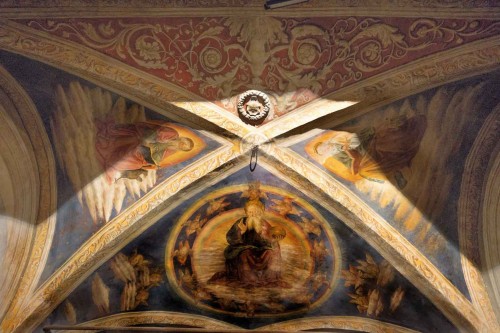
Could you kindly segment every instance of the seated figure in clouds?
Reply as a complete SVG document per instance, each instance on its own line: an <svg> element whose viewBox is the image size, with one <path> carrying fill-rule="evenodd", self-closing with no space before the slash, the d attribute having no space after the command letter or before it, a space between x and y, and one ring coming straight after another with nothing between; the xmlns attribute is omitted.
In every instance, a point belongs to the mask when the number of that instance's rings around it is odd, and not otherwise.
<svg viewBox="0 0 500 333"><path fill-rule="evenodd" d="M287 283L282 280L281 274L282 264L281 252L279 241L285 238L286 234L285 230L278 226L272 226L269 222L264 219L264 205L257 199L247 201L245 208L246 216L235 222L226 234L226 239L229 244L225 249L224 253L225 263L225 271L216 273L209 281L209 283L217 283L235 286L250 287L289 287Z"/></svg>

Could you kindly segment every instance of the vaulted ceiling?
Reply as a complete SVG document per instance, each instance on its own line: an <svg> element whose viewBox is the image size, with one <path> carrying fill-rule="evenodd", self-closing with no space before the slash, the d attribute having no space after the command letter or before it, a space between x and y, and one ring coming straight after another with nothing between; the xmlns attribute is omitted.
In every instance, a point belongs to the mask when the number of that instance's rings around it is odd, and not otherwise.
<svg viewBox="0 0 500 333"><path fill-rule="evenodd" d="M312 1L275 10L264 10L263 1L133 1L42 0L0 2L0 254L3 258L0 270L0 319L2 332L37 332L48 325L119 326L159 325L216 329L295 330L320 329L375 332L499 332L500 276L499 210L500 75L500 5L494 1L393 1ZM244 257L237 256L240 280L229 279L234 232L249 232L237 222L245 216L245 204L257 200L263 204L273 250L250 265L254 271L242 274ZM237 112L248 90L260 91L270 114L256 127L245 123ZM190 147L181 151L171 145L180 137L189 138ZM278 271L278 283L266 275ZM241 284L249 276L259 281Z"/></svg>

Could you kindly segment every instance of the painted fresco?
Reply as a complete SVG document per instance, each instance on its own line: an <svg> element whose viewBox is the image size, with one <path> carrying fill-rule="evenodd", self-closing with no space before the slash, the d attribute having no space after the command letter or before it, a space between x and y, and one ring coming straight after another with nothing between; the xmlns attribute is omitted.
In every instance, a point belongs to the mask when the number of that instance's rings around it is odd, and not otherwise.
<svg viewBox="0 0 500 333"><path fill-rule="evenodd" d="M207 332L223 329L294 331L438 332L477 331L500 332L491 270L499 258L485 235L494 223L495 158L497 154L500 75L500 18L494 15L492 1L458 0L413 1L403 0L346 0L333 4L326 1L310 1L273 14L255 0L177 0L167 7L135 0L58 0L24 1L6 0L0 12L0 70L10 75L0 76L0 115L8 131L0 134L8 155L3 155L7 187L12 185L23 158L9 158L8 149L28 160L27 182L17 182L21 192L31 187L35 200L26 197L19 212L30 217L5 229L6 269L0 269L0 293L7 291L0 309L0 332L39 332L48 324L184 327L204 328ZM250 114L257 105L242 98L250 88L270 97L269 115L247 127L238 120L238 104ZM19 203L19 196L6 190L5 203ZM182 119L205 130L195 130L175 121Z"/></svg>
<svg viewBox="0 0 500 333"><path fill-rule="evenodd" d="M377 263L370 254L366 253L366 258L357 260L357 266L350 264L348 269L342 270L342 275L345 287L351 287L352 292L348 294L351 299L350 303L355 304L359 312L370 316L377 317L385 311L392 314L396 311L404 298L406 289L394 282L396 273L393 267L385 259Z"/></svg>
<svg viewBox="0 0 500 333"><path fill-rule="evenodd" d="M275 187L260 187L259 183L252 183L246 190L244 186L227 187L200 200L180 218L169 239L166 256L166 264L170 284L176 285L181 296L210 310L239 316L256 317L290 313L317 307L326 299L332 290L333 282L337 277L341 258L334 235L321 215L308 202L294 200L290 193ZM234 205L242 197L246 198L240 207ZM264 202L266 197L271 204L266 210Z"/></svg>
<svg viewBox="0 0 500 333"><path fill-rule="evenodd" d="M0 53L0 63L22 84L33 100L40 114L50 138L57 163L58 201L56 230L49 257L41 281L48 277L81 245L94 233L158 184L212 150L221 145L207 136L157 114L136 103L61 71L39 63L6 53Z"/></svg>
<svg viewBox="0 0 500 333"><path fill-rule="evenodd" d="M452 84L407 98L348 122L334 129L326 131L292 147L295 151L302 153L333 176L339 179L397 228L445 274L461 292L468 296L461 270L457 225L457 202L464 163L475 136L485 118L496 106L495 92L489 88L496 85L495 80L487 76L456 84Z"/></svg>
<svg viewBox="0 0 500 333"><path fill-rule="evenodd" d="M370 318L380 320L380 324L388 323L427 332L457 331L429 301L369 245L326 210L285 182L260 167L252 174L246 168L221 179L217 184L184 196L185 202L172 209L156 224L122 249L90 276L54 311L44 324L80 323L127 311L140 311L147 319L153 312L163 311L169 319L168 324L175 324L175 316L181 313L192 320L183 321L184 325L196 326L202 323L201 318L207 318L238 327L252 329L293 319L332 318Z"/></svg>
<svg viewBox="0 0 500 333"><path fill-rule="evenodd" d="M81 85L77 82L71 82L67 90L57 85L56 92L56 110L51 119L51 129L58 159L83 205L87 207L94 223L108 222L113 212L120 213L126 194L133 194L138 197L147 192L157 183L157 171L193 158L206 147L203 139L187 128L167 121L147 119L144 107L137 104L127 105L124 98L118 98L114 103L110 93L98 88L90 89Z"/></svg>
<svg viewBox="0 0 500 333"><path fill-rule="evenodd" d="M363 128L359 134L342 131L329 131L309 142L305 149L307 153L331 172L344 179L352 182L356 182L363 179L374 182L383 183L388 180L395 184L401 189L405 188L407 181L402 173L411 167L411 162L418 150L427 125L426 117L422 115L407 116L407 115L393 117L380 126Z"/></svg>
<svg viewBox="0 0 500 333"><path fill-rule="evenodd" d="M250 89L262 90L270 95L273 107L267 121L291 111L315 99L372 76L431 54L491 36L498 32L499 22L495 20L475 19L385 18L363 17L314 17L306 19L290 17L273 17L263 16L208 17L124 18L117 19L103 18L16 20L21 24L85 46L126 63L134 67L184 88L204 99L214 101L229 112L235 113L238 94Z"/></svg>

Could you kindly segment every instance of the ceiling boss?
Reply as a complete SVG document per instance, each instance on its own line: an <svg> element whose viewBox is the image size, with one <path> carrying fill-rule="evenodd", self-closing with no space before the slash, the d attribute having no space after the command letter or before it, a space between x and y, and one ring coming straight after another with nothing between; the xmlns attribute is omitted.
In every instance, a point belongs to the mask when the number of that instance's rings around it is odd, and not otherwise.
<svg viewBox="0 0 500 333"><path fill-rule="evenodd" d="M265 93L255 90L248 90L240 95L238 101L237 108L240 119L247 124L254 126L262 124L268 115L270 111L271 105L269 97Z"/></svg>

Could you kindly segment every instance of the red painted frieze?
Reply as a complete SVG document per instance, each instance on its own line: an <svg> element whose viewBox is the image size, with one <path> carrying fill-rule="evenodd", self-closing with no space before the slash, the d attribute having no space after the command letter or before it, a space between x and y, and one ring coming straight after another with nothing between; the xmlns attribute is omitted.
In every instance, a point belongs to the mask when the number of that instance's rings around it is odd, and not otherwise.
<svg viewBox="0 0 500 333"><path fill-rule="evenodd" d="M35 29L45 31L103 53L136 68L179 86L204 99L212 101L236 114L237 95L252 88L268 93L274 106L270 119L284 114L315 99L357 82L426 56L500 33L500 21L481 19L380 18L356 17L284 18L243 16L238 17L178 18L115 18L21 20L17 21Z"/></svg>

